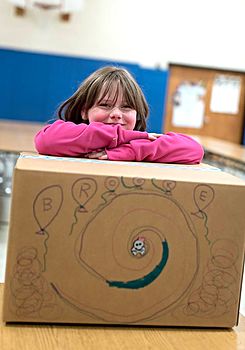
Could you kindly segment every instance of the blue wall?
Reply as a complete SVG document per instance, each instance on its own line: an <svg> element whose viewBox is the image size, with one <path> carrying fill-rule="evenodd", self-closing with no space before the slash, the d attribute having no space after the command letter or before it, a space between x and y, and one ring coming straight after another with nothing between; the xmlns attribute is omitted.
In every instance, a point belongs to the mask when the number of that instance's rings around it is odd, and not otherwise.
<svg viewBox="0 0 245 350"><path fill-rule="evenodd" d="M0 49L0 119L9 119L46 122L56 116L57 107L74 92L83 79L87 77L90 73L102 66L115 64L126 67L135 77L144 92L150 108L150 116L148 124L148 131L161 132L162 126L167 79L167 71L152 69L146 69L134 64L127 64L122 62L106 61L84 58L26 52L13 50Z"/></svg>

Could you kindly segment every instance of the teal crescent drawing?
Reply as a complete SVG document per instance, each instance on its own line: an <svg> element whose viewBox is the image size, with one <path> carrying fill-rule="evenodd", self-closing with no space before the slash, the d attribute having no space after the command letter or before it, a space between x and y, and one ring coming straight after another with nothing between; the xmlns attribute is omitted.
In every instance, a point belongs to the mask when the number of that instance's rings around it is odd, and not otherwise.
<svg viewBox="0 0 245 350"><path fill-rule="evenodd" d="M124 288L131 289L137 289L142 288L148 285L154 281L160 274L164 268L167 262L169 255L169 250L168 246L167 241L162 241L162 243L163 251L161 260L157 266L148 274L138 279L124 282L125 281L106 281L110 287Z"/></svg>

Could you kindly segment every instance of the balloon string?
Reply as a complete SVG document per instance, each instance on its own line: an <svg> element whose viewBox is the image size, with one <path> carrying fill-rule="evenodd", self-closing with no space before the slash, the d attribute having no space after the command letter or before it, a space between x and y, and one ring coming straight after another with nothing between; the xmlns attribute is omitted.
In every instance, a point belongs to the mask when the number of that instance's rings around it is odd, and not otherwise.
<svg viewBox="0 0 245 350"><path fill-rule="evenodd" d="M40 230L35 233L39 235L44 235L45 233L45 228L40 228Z"/></svg>
<svg viewBox="0 0 245 350"><path fill-rule="evenodd" d="M208 217L206 213L200 209L199 208L198 212L192 213L192 215L194 215L198 217L199 218L204 220L204 225L206 232L204 236L210 246L211 242L208 237L209 231L207 221L208 223Z"/></svg>
<svg viewBox="0 0 245 350"><path fill-rule="evenodd" d="M206 230L205 237L209 245L211 244L211 242L208 237L209 231L207 223L208 222L208 218L206 213L204 212L202 212L204 219L204 226Z"/></svg>
<svg viewBox="0 0 245 350"><path fill-rule="evenodd" d="M73 229L76 224L77 224L78 220L77 215L76 216L78 209L79 211L79 207L78 206L75 210L74 215L75 220L72 224L71 229L69 235L69 236L72 235Z"/></svg>
<svg viewBox="0 0 245 350"><path fill-rule="evenodd" d="M43 256L43 272L46 271L46 258L48 251L47 240L48 242L49 236L49 235L47 231L45 230L44 229L44 234L45 232L47 236L45 240L44 241L44 246L45 248Z"/></svg>
<svg viewBox="0 0 245 350"><path fill-rule="evenodd" d="M162 192L164 193L162 194L167 194L166 188L162 187L161 187L155 183L154 184L154 179L152 179L151 182L154 187L158 189Z"/></svg>
<svg viewBox="0 0 245 350"><path fill-rule="evenodd" d="M102 208L106 206L109 203L117 196L115 192L115 190L110 190L105 192L100 196L103 201L103 202L99 204L96 208L92 210L92 213L97 212ZM107 196L110 195L110 197Z"/></svg>

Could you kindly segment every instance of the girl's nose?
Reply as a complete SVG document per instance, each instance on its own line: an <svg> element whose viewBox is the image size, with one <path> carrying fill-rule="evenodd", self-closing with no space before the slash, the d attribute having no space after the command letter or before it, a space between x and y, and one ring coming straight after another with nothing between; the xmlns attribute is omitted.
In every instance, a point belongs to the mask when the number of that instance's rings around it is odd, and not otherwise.
<svg viewBox="0 0 245 350"><path fill-rule="evenodd" d="M114 119L120 119L122 118L122 114L121 110L117 107L114 107L110 113L110 117Z"/></svg>

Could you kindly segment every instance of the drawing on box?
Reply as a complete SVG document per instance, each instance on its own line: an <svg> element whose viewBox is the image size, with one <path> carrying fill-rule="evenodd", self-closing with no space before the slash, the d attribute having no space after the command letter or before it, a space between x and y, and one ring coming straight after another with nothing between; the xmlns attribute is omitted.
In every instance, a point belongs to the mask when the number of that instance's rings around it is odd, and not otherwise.
<svg viewBox="0 0 245 350"><path fill-rule="evenodd" d="M145 255L146 251L145 240L145 238L140 236L133 242L133 245L131 249L131 253L136 256L141 256Z"/></svg>
<svg viewBox="0 0 245 350"><path fill-rule="evenodd" d="M176 186L176 182L171 180L169 180L157 181L160 183L160 187L159 185L155 179L152 179L152 183L156 188L160 190L165 194L170 196L172 195L172 191L174 190Z"/></svg>
<svg viewBox="0 0 245 350"><path fill-rule="evenodd" d="M120 182L118 178L116 177L107 177L105 180L104 184L105 188L109 191L107 192L115 192L115 191L118 187L120 184Z"/></svg>
<svg viewBox="0 0 245 350"><path fill-rule="evenodd" d="M133 190L139 189L143 189L142 185L143 186L145 182L145 179L137 177L132 178L128 179L121 177L121 181L123 186L128 189L135 189Z"/></svg>
<svg viewBox="0 0 245 350"><path fill-rule="evenodd" d="M169 254L169 249L168 244L162 232L154 227L150 226L139 226L132 232L129 238L127 250L130 251L133 256L137 258L142 257L147 254L152 246L152 242L151 238L148 233L157 235L162 246L162 250L159 262L157 263L149 273L134 280L124 281L106 281L110 287L124 288L131 289L136 289L143 288L148 285L152 283L160 274L164 268L168 260ZM116 251L114 251L113 255L119 266L124 267L121 263L119 259L116 258ZM129 248L131 244L131 249Z"/></svg>
<svg viewBox="0 0 245 350"><path fill-rule="evenodd" d="M78 311L104 321L134 323L140 321L145 321L156 317L172 308L176 308L181 301L187 295L197 276L199 265L199 247L194 225L187 211L172 196L172 192L176 185L174 181L162 181L152 180L151 188L144 179L131 179L108 177L104 183L105 191L101 195L102 202L96 205L95 209L87 213L85 225L83 219L82 230L73 237L76 266L79 270L78 274L84 271L76 280L81 280L80 286L73 286L71 290L61 282L52 280L51 285L54 291L64 303ZM101 294L99 299L92 295L91 291L96 285ZM175 278L171 286L168 282L174 273ZM86 288L81 279L86 274ZM108 302L102 300L117 300L117 304ZM145 297L149 293L153 293L154 298ZM121 309L125 303L129 307ZM176 244L177 240L181 244Z"/></svg>
<svg viewBox="0 0 245 350"><path fill-rule="evenodd" d="M116 177L107 177L104 182L104 187L105 185L106 191L100 195L103 201L97 208L92 211L97 211L107 203L111 201L116 195L117 197L116 190L120 184L120 182L118 178Z"/></svg>
<svg viewBox="0 0 245 350"><path fill-rule="evenodd" d="M210 258L206 266L200 286L190 294L186 304L181 306L183 313L187 316L207 318L224 315L225 313L229 312L231 306L237 302L237 299L234 287L236 285L238 274L235 264L238 257L238 247L233 241L226 239L218 239L212 243L210 247Z"/></svg>
<svg viewBox="0 0 245 350"><path fill-rule="evenodd" d="M61 317L62 310L58 305L56 301L56 297L45 278L42 275L42 265L38 257L37 250L33 247L24 247L17 255L11 282L12 303L13 303L12 307L17 316L21 317L30 316L33 318L43 318L46 320L55 320Z"/></svg>
<svg viewBox="0 0 245 350"><path fill-rule="evenodd" d="M208 237L209 230L208 227L208 217L205 211L204 210L211 204L214 199L215 195L214 191L212 187L208 185L197 185L194 190L193 195L194 202L198 210L198 211L191 214L201 219L203 219L206 232L205 237L208 243L211 244L211 242Z"/></svg>
<svg viewBox="0 0 245 350"><path fill-rule="evenodd" d="M47 245L49 237L49 232L48 234L47 228L54 220L57 216L61 208L63 201L63 191L60 185L52 185L43 189L38 193L33 202L33 214L36 221L40 230L35 233L41 235L46 235L44 242L43 266L43 271L47 270L46 269L46 256L48 251L48 247Z"/></svg>
<svg viewBox="0 0 245 350"><path fill-rule="evenodd" d="M75 209L74 214L74 218L75 220L72 225L69 235L71 235L73 231L74 225L76 225L78 220L77 215L83 213L87 213L87 210L85 205L92 199L95 194L97 190L97 184L95 180L91 178L83 177L77 180L73 183L71 193L72 191L72 196L74 200L78 205Z"/></svg>
<svg viewBox="0 0 245 350"><path fill-rule="evenodd" d="M34 247L19 253L11 285L17 313L21 314L29 312L34 315L50 308L53 313L59 314L57 306L45 305L49 292L40 293L40 297L36 298L36 283L44 291L51 289L55 296L70 308L98 320L117 323L136 323L155 319L167 312L184 314L188 317L201 317L221 315L228 312L230 306L235 300L233 292L237 277L236 262L238 255L238 247L231 241L219 239L213 242L208 237L208 220L207 209L216 197L213 188L207 185L196 185L191 193L196 210L189 212L174 198L174 190L178 184L174 181L152 179L148 181L138 178L130 179L110 176L104 180L104 188L98 193L97 181L89 177L80 178L71 185L71 194L77 205L74 214L77 225L82 225L80 229L65 238L70 245L69 249L71 261L63 262L74 272L61 281L52 277L49 281L49 288L41 275L41 265ZM45 188L37 194L33 204L33 211L40 230L38 234L46 234L48 239L47 228L58 214L62 204L63 196L61 187L56 185ZM203 273L200 269L200 252L199 240L193 220L197 223L200 219L204 221L205 235L209 257ZM20 279L20 274L27 277L30 270L30 263L39 272L32 281ZM58 258L55 251L47 251L47 238L45 242L44 271L46 270L46 255L51 253L54 260ZM101 200L91 201L88 210L87 203L95 196ZM25 286L27 282L27 289L18 288L20 283ZM198 273L202 281L196 286ZM96 289L100 293L98 298L92 291ZM83 213L82 220L76 213ZM29 298L24 298L26 292ZM32 269L30 276L34 275ZM71 282L75 279L76 283ZM22 294L18 295L19 290Z"/></svg>
<svg viewBox="0 0 245 350"><path fill-rule="evenodd" d="M131 253L131 256L138 258L138 254L132 254L132 248L137 240L138 243L140 236L144 241L144 247L147 246L147 250L143 253L148 253L152 250L154 250L152 238L153 234L158 238L158 244L162 247L161 252L159 252L159 259L149 272L145 275L139 275L137 279L123 281L117 280L111 280L96 271L92 266L87 264L85 260L83 260L83 250L85 231L82 235L81 244L79 254L79 261L84 264L92 274L103 280L110 286L113 287L129 289L137 289L142 288L151 283L160 275L168 260L169 252L168 244L162 231L153 226L144 226L137 224L133 231L128 231L128 239L126 248L127 256ZM115 210L111 210L117 217L118 222L115 222L115 226L113 231L115 234L111 237L112 241L112 247L111 255L114 261L116 261L117 265L124 269L125 267L123 263L124 259L121 260L117 255L117 242L115 241L115 237L121 229L127 230L128 224L128 220L133 220L133 217L141 213L146 215L149 214L154 215L154 211L147 212L144 208L140 209L132 209L132 211L126 210L126 214L122 215L121 213L117 214ZM130 194L122 194L117 197L128 196L130 201ZM91 232L86 234L91 237ZM126 219L127 225L123 224ZM91 251L91 246L87 248ZM108 245L110 244L111 242L108 241ZM110 201L107 205L112 203ZM105 217L102 212L101 215ZM91 222L95 219L94 217ZM92 244L94 246L93 241Z"/></svg>

